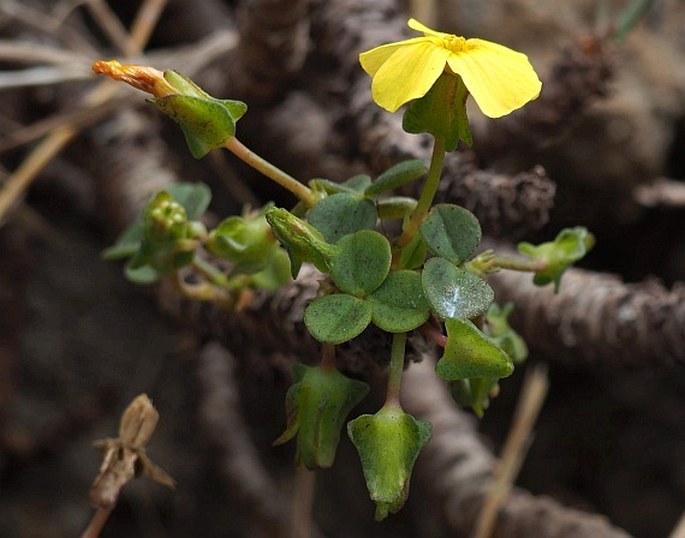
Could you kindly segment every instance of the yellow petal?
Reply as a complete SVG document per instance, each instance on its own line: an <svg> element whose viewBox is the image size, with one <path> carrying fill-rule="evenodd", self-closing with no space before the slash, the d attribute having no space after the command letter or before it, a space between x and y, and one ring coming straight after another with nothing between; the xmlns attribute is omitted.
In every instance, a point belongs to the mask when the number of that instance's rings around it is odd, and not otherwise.
<svg viewBox="0 0 685 538"><path fill-rule="evenodd" d="M381 65L373 78L372 85L372 97L377 104L390 112L394 112L405 103L425 95L444 70L447 58L450 54L449 50L436 46L423 37L420 42L399 48Z"/></svg>
<svg viewBox="0 0 685 538"><path fill-rule="evenodd" d="M410 17L407 24L413 30L421 32L427 35L440 38L448 37L451 35L445 33L434 30L424 25L415 19Z"/></svg>
<svg viewBox="0 0 685 538"><path fill-rule="evenodd" d="M395 52L402 47L407 46L427 41L425 37L417 37L406 40L376 47L359 55L359 60L362 67L367 74L374 76L382 64Z"/></svg>
<svg viewBox="0 0 685 538"><path fill-rule="evenodd" d="M520 53L498 44L479 39L467 39L465 50L457 53L451 53L447 59L450 69L461 76L467 88L484 114L492 118L500 117L513 111L539 96L542 84L525 54Z"/></svg>

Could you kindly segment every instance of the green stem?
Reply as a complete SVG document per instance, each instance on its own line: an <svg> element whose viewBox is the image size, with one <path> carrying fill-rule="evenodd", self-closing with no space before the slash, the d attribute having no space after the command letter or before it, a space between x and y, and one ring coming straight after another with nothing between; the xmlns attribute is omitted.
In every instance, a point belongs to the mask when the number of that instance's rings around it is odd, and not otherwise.
<svg viewBox="0 0 685 538"><path fill-rule="evenodd" d="M505 269L524 272L541 272L547 269L547 262L540 260L532 260L524 258L515 258L503 256L494 256L493 265L502 269Z"/></svg>
<svg viewBox="0 0 685 538"><path fill-rule="evenodd" d="M236 137L232 137L225 143L225 147L239 158L252 167L265 175L293 194L300 200L311 207L317 202L317 197L312 190L261 157L246 147Z"/></svg>
<svg viewBox="0 0 685 538"><path fill-rule="evenodd" d="M417 232L421 223L430 209L439 184L443 168L443 164L445 156L445 146L442 139L435 138L429 169L423 190L417 204L408 221L398 242L399 246L403 247L409 244Z"/></svg>
<svg viewBox="0 0 685 538"><path fill-rule="evenodd" d="M401 382L404 368L405 350L405 346L407 337L406 333L395 333L393 337L388 377L387 395L386 399L385 406L389 406L400 407L400 394Z"/></svg>
<svg viewBox="0 0 685 538"><path fill-rule="evenodd" d="M197 256L193 260L192 264L195 270L204 276L211 283L226 289L236 288L231 283L228 277L222 272L205 260Z"/></svg>
<svg viewBox="0 0 685 538"><path fill-rule="evenodd" d="M201 282L197 284L187 284L180 273L176 273L175 278L171 276L170 281L177 291L184 297L190 300L202 302L208 302L227 307L233 307L236 302L230 291L227 289L208 282Z"/></svg>

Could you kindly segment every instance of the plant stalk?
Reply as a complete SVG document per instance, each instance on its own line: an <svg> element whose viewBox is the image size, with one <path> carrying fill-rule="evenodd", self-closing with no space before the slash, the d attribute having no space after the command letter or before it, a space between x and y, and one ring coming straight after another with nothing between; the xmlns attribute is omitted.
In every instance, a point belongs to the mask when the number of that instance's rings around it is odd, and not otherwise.
<svg viewBox="0 0 685 538"><path fill-rule="evenodd" d="M437 137L434 142L430 165L425 184L417 204L408 221L398 242L399 247L403 247L409 244L417 232L421 223L430 209L439 184L442 172L445 155L444 142Z"/></svg>
<svg viewBox="0 0 685 538"><path fill-rule="evenodd" d="M317 202L317 198L312 190L261 157L245 146L236 137L232 137L226 142L224 147L230 151L247 164L271 179L290 192L307 205L311 207Z"/></svg>
<svg viewBox="0 0 685 538"><path fill-rule="evenodd" d="M322 346L322 352L321 369L329 371L337 369L336 360L336 350L335 346L331 344L323 343Z"/></svg>
<svg viewBox="0 0 685 538"><path fill-rule="evenodd" d="M394 333L392 342L390 363L389 367L388 378L387 394L385 406L391 406L400 407L400 394L401 382L404 368L405 350L405 346L407 337L406 333Z"/></svg>
<svg viewBox="0 0 685 538"><path fill-rule="evenodd" d="M524 272L540 272L547 269L548 263L542 260L532 260L524 258L517 258L502 256L495 256L493 265L498 268Z"/></svg>

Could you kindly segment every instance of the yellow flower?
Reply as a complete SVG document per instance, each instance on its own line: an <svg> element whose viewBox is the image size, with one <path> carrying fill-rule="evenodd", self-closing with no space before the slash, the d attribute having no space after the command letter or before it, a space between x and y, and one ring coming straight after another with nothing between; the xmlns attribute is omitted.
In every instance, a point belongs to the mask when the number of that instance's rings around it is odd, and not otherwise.
<svg viewBox="0 0 685 538"><path fill-rule="evenodd" d="M498 44L475 38L469 39L432 30L411 18L407 26L417 31L424 32L424 36L380 46L360 54L359 59L363 68L372 78L372 97L377 104L392 113L405 103L424 96L444 71L459 75L484 114L492 118L500 117L513 111L539 96L542 84L525 55Z"/></svg>

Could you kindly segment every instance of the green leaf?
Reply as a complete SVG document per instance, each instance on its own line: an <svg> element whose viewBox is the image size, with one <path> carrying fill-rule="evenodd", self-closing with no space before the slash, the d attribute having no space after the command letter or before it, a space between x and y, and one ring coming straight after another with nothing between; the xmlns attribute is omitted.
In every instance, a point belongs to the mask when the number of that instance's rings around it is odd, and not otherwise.
<svg viewBox="0 0 685 538"><path fill-rule="evenodd" d="M344 236L365 229L374 229L378 217L375 205L369 200L362 198L357 194L341 192L327 197L317 203L311 210L308 216L308 222L321 232L325 240L331 243L335 243Z"/></svg>
<svg viewBox="0 0 685 538"><path fill-rule="evenodd" d="M562 274L567 268L584 257L594 245L595 240L593 235L584 227L565 228L558 234L553 242L547 242L536 246L525 242L519 243L518 248L519 252L536 260L545 262L547 266L545 270L537 272L534 278L534 284L541 286L554 282L555 292L558 292Z"/></svg>
<svg viewBox="0 0 685 538"><path fill-rule="evenodd" d="M138 218L121 234L114 245L105 249L102 253L102 259L109 261L130 257L136 254L140 248L142 242L145 237L145 229L142 218Z"/></svg>
<svg viewBox="0 0 685 538"><path fill-rule="evenodd" d="M450 204L438 204L433 207L425 220L421 223L420 232L429 250L435 255L446 259L455 264L462 264L473 254L481 239L481 229L477 218L469 211L461 207Z"/></svg>
<svg viewBox="0 0 685 538"><path fill-rule="evenodd" d="M327 179L320 178L316 178L310 181L310 186L316 190L325 192L330 195L343 192L357 194L363 194L364 190L371 184L371 178L365 174L360 174L351 177L347 180L341 183L334 182Z"/></svg>
<svg viewBox="0 0 685 538"><path fill-rule="evenodd" d="M355 192L359 193L363 193L368 187L371 183L371 179L368 175L364 174L359 174L351 177L342 183L342 187L343 186L350 189Z"/></svg>
<svg viewBox="0 0 685 538"><path fill-rule="evenodd" d="M424 162L418 159L402 161L393 166L381 174L363 193L368 197L374 197L384 192L398 188L408 183L416 180L427 173L427 168Z"/></svg>
<svg viewBox="0 0 685 538"><path fill-rule="evenodd" d="M149 265L144 265L137 267L132 267L132 263L130 262L125 265L124 274L127 279L132 282L139 285L147 285L156 283L162 278L159 272Z"/></svg>
<svg viewBox="0 0 685 538"><path fill-rule="evenodd" d="M349 422L347 427L348 433L358 452L370 497L376 504L376 520L380 521L392 513L396 513L402 507L408 496L410 479L413 467L420 450L428 443L432 434L432 428L429 422L415 419L398 407L385 406L374 415L363 415Z"/></svg>
<svg viewBox="0 0 685 538"><path fill-rule="evenodd" d="M413 198L401 196L393 196L377 200L376 205L379 218L383 220L403 219L409 215L415 208L417 204L417 200Z"/></svg>
<svg viewBox="0 0 685 538"><path fill-rule="evenodd" d="M388 274L391 263L391 248L387 239L379 233L371 230L362 230L345 236L336 243L337 250L332 256L330 273L334 283L343 291L354 296L365 296L374 291L385 279Z"/></svg>
<svg viewBox="0 0 685 538"><path fill-rule="evenodd" d="M234 136L236 131L236 122L246 113L247 105L239 101L216 99L210 96L200 97L185 95L169 95L150 100L158 109L178 123L184 135L191 153L197 160L212 150L223 146L227 140Z"/></svg>
<svg viewBox="0 0 685 538"><path fill-rule="evenodd" d="M474 378L500 378L510 376L514 369L511 358L469 320L453 318L445 321L448 337L444 353L436 365L436 372L439 377L447 381Z"/></svg>
<svg viewBox="0 0 685 538"><path fill-rule="evenodd" d="M468 94L468 90L459 76L443 73L424 97L411 102L407 108L403 117L403 129L409 133L421 133L426 132L443 141L447 152L455 150L460 139L470 146L472 145L472 138L465 105Z"/></svg>
<svg viewBox="0 0 685 538"><path fill-rule="evenodd" d="M332 467L344 421L349 413L368 393L369 387L366 383L348 378L335 369L324 369L320 367L310 367L297 362L293 367L294 381L286 396L287 429L273 444L282 444L297 435L296 464L303 465L311 470Z"/></svg>
<svg viewBox="0 0 685 538"><path fill-rule="evenodd" d="M372 320L375 325L388 332L395 333L408 332L420 326L428 319L430 312L430 307L423 294L420 274L414 271L401 270L390 273L381 286L372 293L368 299L373 309Z"/></svg>
<svg viewBox="0 0 685 538"><path fill-rule="evenodd" d="M322 272L329 273L330 269L331 258L337 248L326 241L318 230L308 223L284 209L270 206L265 212L265 216L274 234L286 249L290 257L292 275L295 279L303 262L309 262L313 264Z"/></svg>
<svg viewBox="0 0 685 538"><path fill-rule="evenodd" d="M364 331L371 321L372 313L372 308L366 301L347 294L333 294L320 297L311 302L305 310L304 319L306 327L312 336L319 341L336 345L353 339Z"/></svg>
<svg viewBox="0 0 685 538"><path fill-rule="evenodd" d="M473 318L485 312L494 299L494 291L485 281L476 275L462 268L458 268L443 258L431 258L425 265L422 275L422 282L425 295L434 312L441 318Z"/></svg>

